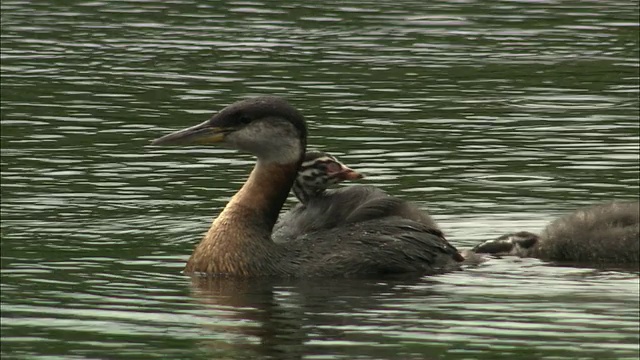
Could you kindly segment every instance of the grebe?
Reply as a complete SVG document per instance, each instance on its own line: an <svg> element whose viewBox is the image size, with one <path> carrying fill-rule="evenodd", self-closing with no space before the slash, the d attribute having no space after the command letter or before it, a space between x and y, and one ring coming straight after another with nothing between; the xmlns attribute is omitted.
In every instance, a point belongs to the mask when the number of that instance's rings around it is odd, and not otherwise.
<svg viewBox="0 0 640 360"><path fill-rule="evenodd" d="M275 243L271 237L273 226L292 186L305 153L307 130L303 116L283 98L265 96L239 101L225 108L204 123L169 134L153 141L152 145L220 143L235 149L251 153L257 157L256 165L243 186L232 198L212 224L209 230L193 252L186 265L185 272L244 277L267 276L315 277L374 276L389 274L410 273L418 275L436 274L458 269L462 256L442 236L440 231L415 221L393 216L372 219L321 230L292 239L283 244Z"/></svg>
<svg viewBox="0 0 640 360"><path fill-rule="evenodd" d="M347 180L357 180L363 178L363 175L347 166L341 162L334 156L326 152L314 151L310 151L305 153L305 157L299 168L293 187L294 194L301 204L306 204L312 198L321 196L328 188L340 182Z"/></svg>
<svg viewBox="0 0 640 360"><path fill-rule="evenodd" d="M326 190L331 186L345 180L357 180L363 176L345 165L333 156L325 152L308 152L301 166L293 187L294 193L300 202L281 217L274 227L272 239L277 242L284 242L301 235L322 229L328 229L346 224L393 216L397 216L422 223L435 231L439 229L435 221L426 213L410 202L392 196L380 189L373 186L356 185L338 189Z"/></svg>
<svg viewBox="0 0 640 360"><path fill-rule="evenodd" d="M620 201L600 204L574 211L555 220L548 225L540 235L525 231L507 234L495 239L477 245L471 250L477 253L486 253L496 255L513 255L523 257L535 257L545 260L600 264L638 264L640 255L640 205L638 201L632 202L624 202Z"/></svg>

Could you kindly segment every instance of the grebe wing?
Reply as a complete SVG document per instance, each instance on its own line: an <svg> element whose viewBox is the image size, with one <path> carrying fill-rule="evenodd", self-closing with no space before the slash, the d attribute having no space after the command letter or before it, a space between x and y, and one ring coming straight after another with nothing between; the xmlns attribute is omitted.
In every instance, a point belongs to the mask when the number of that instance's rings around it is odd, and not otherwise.
<svg viewBox="0 0 640 360"><path fill-rule="evenodd" d="M344 276L368 274L373 275L407 273L407 272L429 274L441 273L459 268L458 263L464 260L455 247L449 244L439 230L431 228L418 222L397 217L388 217L343 225L335 228L316 231L297 238L285 246L298 249L296 257L306 265L301 267L310 273L325 272L331 276ZM312 257L305 257L306 253L315 255ZM332 270L338 273L332 274Z"/></svg>

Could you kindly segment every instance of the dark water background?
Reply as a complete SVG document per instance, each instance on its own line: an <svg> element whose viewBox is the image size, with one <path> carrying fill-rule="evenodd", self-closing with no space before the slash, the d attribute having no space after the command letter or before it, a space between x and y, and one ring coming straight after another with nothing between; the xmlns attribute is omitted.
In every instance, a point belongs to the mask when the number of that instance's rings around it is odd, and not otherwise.
<svg viewBox="0 0 640 360"><path fill-rule="evenodd" d="M556 266L533 259L496 259L462 272L410 281L337 280L216 282L195 285L179 271L214 216L245 179L253 161L250 156L216 148L149 148L149 139L201 121L224 106L248 95L271 94L285 96L307 116L312 147L327 150L369 176L365 181L429 209L454 244L462 248L515 229L540 230L552 218L578 207L611 199L637 199L639 180L638 2L628 1L327 1L323 2L231 1L1 1L1 151L2 359L254 359L637 359L639 355L638 272Z"/></svg>

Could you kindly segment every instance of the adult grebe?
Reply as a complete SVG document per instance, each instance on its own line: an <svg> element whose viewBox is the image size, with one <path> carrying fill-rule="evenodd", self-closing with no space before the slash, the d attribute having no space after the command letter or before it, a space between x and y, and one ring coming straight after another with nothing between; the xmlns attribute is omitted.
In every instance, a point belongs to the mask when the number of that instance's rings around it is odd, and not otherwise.
<svg viewBox="0 0 640 360"><path fill-rule="evenodd" d="M507 234L495 239L477 245L471 250L477 253L486 253L496 255L512 255L524 257L535 257L545 260L600 264L638 264L640 256L640 206L639 201L633 202L610 202L576 210L553 221L544 229L541 235L525 231Z"/></svg>
<svg viewBox="0 0 640 360"><path fill-rule="evenodd" d="M282 98L267 96L240 101L225 108L204 123L169 134L153 141L153 145L220 143L257 156L257 162L247 181L228 203L212 225L187 262L185 272L246 277L259 276L333 277L356 276L374 276L403 273L424 274L436 274L460 268L457 264L462 258L458 251L444 239L439 231L415 221L392 216L363 221L316 232L295 238L283 244L277 244L270 237L279 212L292 186L305 153L307 130L303 116Z"/></svg>

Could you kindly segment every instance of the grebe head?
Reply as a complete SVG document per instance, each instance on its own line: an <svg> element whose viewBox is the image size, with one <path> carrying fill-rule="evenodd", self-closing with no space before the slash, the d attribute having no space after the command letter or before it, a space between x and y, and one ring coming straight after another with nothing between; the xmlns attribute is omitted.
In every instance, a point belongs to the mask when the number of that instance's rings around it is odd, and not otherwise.
<svg viewBox="0 0 640 360"><path fill-rule="evenodd" d="M540 238L537 234L525 231L522 231L514 233L509 233L501 236L496 239L487 241L477 245L471 250L476 253L485 253L500 256L506 255L527 256L538 243Z"/></svg>
<svg viewBox="0 0 640 360"><path fill-rule="evenodd" d="M198 125L171 133L153 141L151 145L183 145L220 143L229 147L250 153L258 157L262 162L285 164L299 162L306 146L307 130L304 117L284 99L273 96L263 96L237 102L225 108L208 120Z"/></svg>
<svg viewBox="0 0 640 360"><path fill-rule="evenodd" d="M299 168L297 177L293 186L293 192L299 201L306 204L311 197L317 196L322 193L328 188L342 181L362 179L363 175L346 166L335 157L325 152L312 151L306 153L305 157Z"/></svg>

